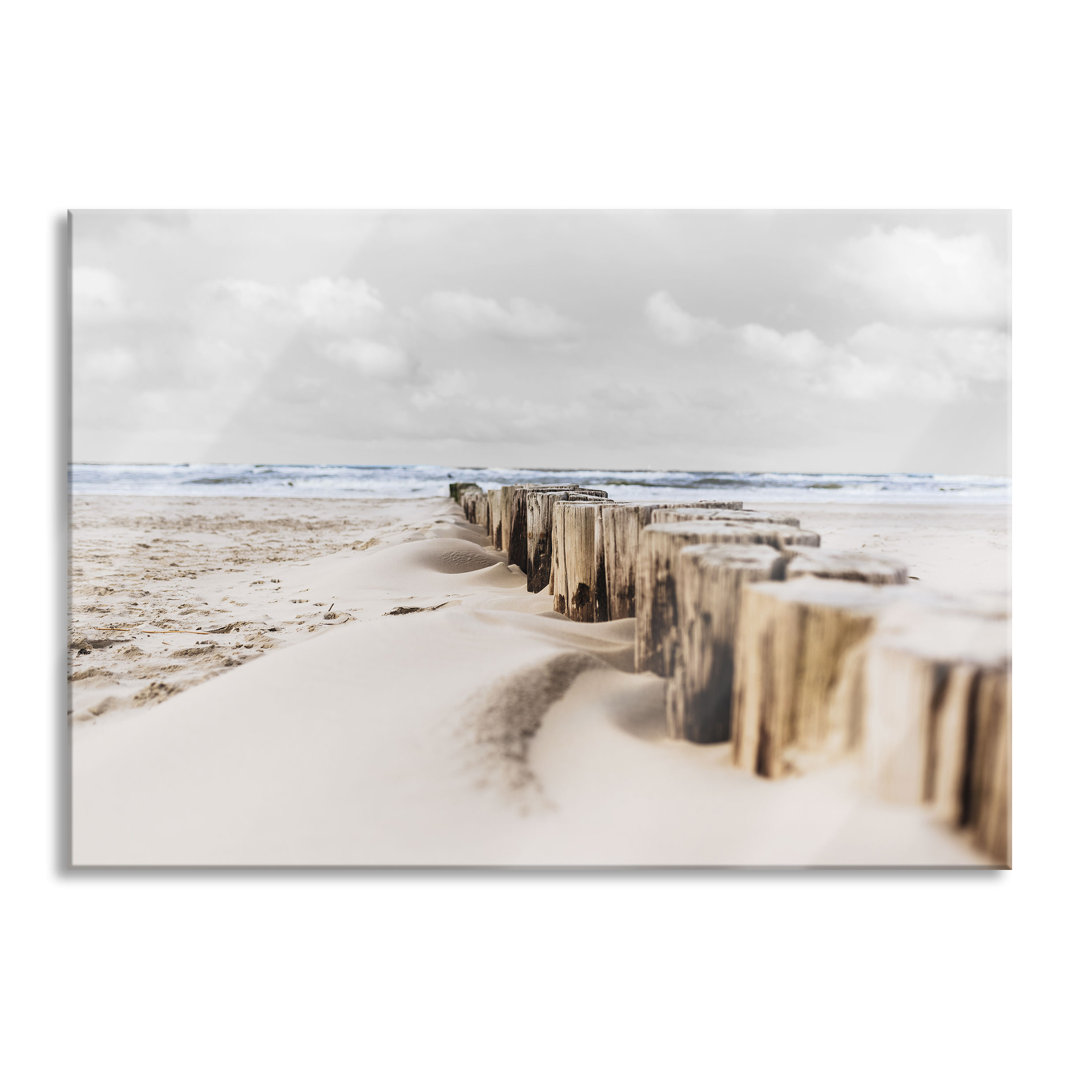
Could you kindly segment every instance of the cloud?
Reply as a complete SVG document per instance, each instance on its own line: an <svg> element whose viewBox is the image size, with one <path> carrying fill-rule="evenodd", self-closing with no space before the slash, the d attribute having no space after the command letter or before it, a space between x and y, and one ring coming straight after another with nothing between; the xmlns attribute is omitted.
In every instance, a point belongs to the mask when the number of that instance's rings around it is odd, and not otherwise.
<svg viewBox="0 0 1080 1080"><path fill-rule="evenodd" d="M203 292L222 313L232 311L280 323L292 324L319 333L343 333L370 330L380 322L385 313L385 306L374 289L362 279L320 277L309 280L294 288L284 288L249 279L225 279L208 282Z"/></svg>
<svg viewBox="0 0 1080 1080"><path fill-rule="evenodd" d="M832 350L813 333L806 330L785 333L756 324L746 324L737 333L744 347L751 353L802 368L810 368L829 361Z"/></svg>
<svg viewBox="0 0 1080 1080"><path fill-rule="evenodd" d="M345 331L369 328L378 323L385 311L384 305L375 290L361 279L320 277L306 282L297 290L296 303L302 318L310 325L329 331Z"/></svg>
<svg viewBox="0 0 1080 1080"><path fill-rule="evenodd" d="M249 390L271 367L271 355L256 349L242 348L228 341L209 338L198 338L178 349L176 356L177 371L185 383L197 387L213 387L219 391L228 390L242 392Z"/></svg>
<svg viewBox="0 0 1080 1080"><path fill-rule="evenodd" d="M945 402L967 395L975 381L998 382L1009 378L1009 338L1004 332L979 329L906 329L879 323L866 325L836 344L827 344L808 331L784 334L757 326L742 328L741 339L750 356L778 365L808 389L846 399L869 400L892 396Z"/></svg>
<svg viewBox="0 0 1080 1080"><path fill-rule="evenodd" d="M286 290L248 279L223 279L209 282L204 286L205 295L214 303L223 307L233 307L244 312L284 319L293 319L297 313L290 296Z"/></svg>
<svg viewBox="0 0 1080 1080"><path fill-rule="evenodd" d="M650 295L645 304L645 317L655 336L663 343L676 346L688 346L724 332L722 325L712 319L693 316L680 307L668 292L660 291Z"/></svg>
<svg viewBox="0 0 1080 1080"><path fill-rule="evenodd" d="M88 381L114 383L123 380L137 371L136 358L130 350L120 347L109 347L93 350L79 357L74 365L74 376Z"/></svg>
<svg viewBox="0 0 1080 1080"><path fill-rule="evenodd" d="M899 226L889 230L876 227L866 235L843 242L831 270L838 284L873 304L882 316L929 325L967 325L1005 327L1009 320L1009 272L987 237L980 234L943 237L928 229Z"/></svg>
<svg viewBox="0 0 1080 1080"><path fill-rule="evenodd" d="M428 295L421 304L421 320L435 334L448 338L487 337L538 344L568 344L578 337L578 326L550 307L521 297L512 298L504 304L493 299L464 292L439 291Z"/></svg>
<svg viewBox="0 0 1080 1080"><path fill-rule="evenodd" d="M998 382L1008 380L1010 372L1010 344L1007 332L980 327L900 327L879 322L868 324L836 342L827 342L808 330L784 331L754 323L729 328L714 319L695 316L683 310L667 292L651 295L645 308L655 333L670 344L684 346L707 341L719 356L739 357L809 391L842 399L867 400L888 396L944 401L965 396L975 382Z"/></svg>
<svg viewBox="0 0 1080 1080"><path fill-rule="evenodd" d="M330 342L325 348L325 355L337 364L373 378L390 381L395 381L407 378L415 373L418 365L401 346L365 339L350 339Z"/></svg>
<svg viewBox="0 0 1080 1080"><path fill-rule="evenodd" d="M72 305L74 320L97 321L112 321L123 316L127 308L124 289L119 278L108 270L92 266L75 266L72 272Z"/></svg>
<svg viewBox="0 0 1080 1080"><path fill-rule="evenodd" d="M973 381L998 382L1009 379L1010 347L1009 336L1001 331L959 328L912 330L877 323L860 328L843 343L842 356L832 372L833 381L851 397L877 397L890 394L936 400L950 400L967 394Z"/></svg>

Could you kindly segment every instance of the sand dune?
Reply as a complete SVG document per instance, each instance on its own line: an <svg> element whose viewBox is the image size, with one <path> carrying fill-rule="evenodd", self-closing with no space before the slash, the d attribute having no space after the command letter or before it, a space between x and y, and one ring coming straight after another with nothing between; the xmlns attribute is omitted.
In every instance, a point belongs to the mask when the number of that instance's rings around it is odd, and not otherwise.
<svg viewBox="0 0 1080 1080"><path fill-rule="evenodd" d="M864 792L854 762L776 784L732 769L729 748L677 743L664 737L663 681L652 675L632 675L633 622L580 624L552 614L550 596L525 592L523 575L483 544L446 500L430 500L420 516L380 521L376 546L359 541L277 572L284 597L301 592L349 616L329 632L294 632L285 646L146 708L115 710L104 722L75 724L73 735L74 861L79 864L226 865L635 865L980 864L983 860L962 837L929 822L916 810L884 804ZM919 558L931 568L964 558L967 524L944 541L937 535ZM358 522L348 527L360 535L373 529ZM978 587L996 584L987 574Z"/></svg>

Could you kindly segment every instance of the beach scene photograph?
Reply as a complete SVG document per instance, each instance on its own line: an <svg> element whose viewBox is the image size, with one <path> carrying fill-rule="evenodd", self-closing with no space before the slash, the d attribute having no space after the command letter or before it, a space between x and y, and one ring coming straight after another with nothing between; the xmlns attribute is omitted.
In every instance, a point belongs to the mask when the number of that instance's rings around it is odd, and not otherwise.
<svg viewBox="0 0 1080 1080"><path fill-rule="evenodd" d="M876 210L73 211L68 218L71 350L67 653L71 863L76 867L1011 868L1011 220L1007 210Z"/></svg>

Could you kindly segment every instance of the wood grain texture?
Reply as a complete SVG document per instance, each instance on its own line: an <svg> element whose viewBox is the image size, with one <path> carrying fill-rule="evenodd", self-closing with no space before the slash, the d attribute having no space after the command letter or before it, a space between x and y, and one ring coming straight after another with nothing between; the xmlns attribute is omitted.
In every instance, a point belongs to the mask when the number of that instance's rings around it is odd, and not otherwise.
<svg viewBox="0 0 1080 1080"><path fill-rule="evenodd" d="M807 576L794 581L747 585L741 594L732 704L733 760L737 766L773 779L805 771L810 765L828 761L855 748L861 737L859 679L863 645L883 611L896 599L898 588Z"/></svg>
<svg viewBox="0 0 1080 1080"><path fill-rule="evenodd" d="M552 511L552 565L551 586L554 610L576 621L588 622L603 621L607 618L606 582L602 552L596 545L596 523L599 512L606 501L593 497L555 501Z"/></svg>
<svg viewBox="0 0 1080 1080"><path fill-rule="evenodd" d="M526 519L526 565L527 587L530 592L540 592L549 588L551 580L553 515L554 503L561 501L593 501L606 498L606 494L600 490L576 488L569 490L539 488L526 490L525 495Z"/></svg>
<svg viewBox="0 0 1080 1080"><path fill-rule="evenodd" d="M856 550L811 549L802 548L788 554L784 577L787 581L805 577L862 582L869 584L905 584L909 578L906 566L898 560L873 553Z"/></svg>
<svg viewBox="0 0 1080 1080"><path fill-rule="evenodd" d="M675 577L677 604L677 648L666 696L668 735L698 743L724 742L731 738L731 705L734 671L734 653L738 632L739 605L743 586L756 581L778 580L784 572L785 556L769 545L693 544L679 551Z"/></svg>
<svg viewBox="0 0 1080 1080"><path fill-rule="evenodd" d="M801 524L799 518L790 515L757 511L751 509L709 508L702 506L676 506L659 508L651 522L657 524L695 520L725 520L745 524L780 524L798 528Z"/></svg>
<svg viewBox="0 0 1080 1080"><path fill-rule="evenodd" d="M720 509L741 510L742 503L738 501L725 502L671 503L617 503L603 508L598 526L602 535L602 547L607 580L609 619L631 618L635 613L636 579L637 558L641 530L652 522L657 511L675 507L701 512Z"/></svg>
<svg viewBox="0 0 1080 1080"><path fill-rule="evenodd" d="M821 540L817 533L778 523L719 520L691 520L652 524L642 529L637 564L635 614L635 663L637 671L650 671L668 678L672 674L677 643L678 602L675 587L676 560L679 550L692 544L710 543L729 544L766 544L782 551L789 547L818 546Z"/></svg>
<svg viewBox="0 0 1080 1080"><path fill-rule="evenodd" d="M960 610L955 603L936 610L902 611L885 623L867 645L864 669L865 766L875 791L889 800L925 805L939 822L971 830L976 843L1000 865L1011 865L1011 655L1009 619Z"/></svg>

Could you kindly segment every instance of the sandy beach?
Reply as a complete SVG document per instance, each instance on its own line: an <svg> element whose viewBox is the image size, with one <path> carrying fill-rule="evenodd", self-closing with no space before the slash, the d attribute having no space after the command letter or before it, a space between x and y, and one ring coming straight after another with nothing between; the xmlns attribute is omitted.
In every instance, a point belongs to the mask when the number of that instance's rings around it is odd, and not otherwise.
<svg viewBox="0 0 1080 1080"><path fill-rule="evenodd" d="M868 791L853 760L777 784L734 770L729 746L696 746L666 738L662 679L633 671L634 620L580 624L552 612L550 595L527 593L525 579L449 499L382 500L85 496L73 505L72 580L73 853L78 865L986 865L967 839L909 807L887 804ZM1000 505L754 504L798 515L827 545L891 555L907 562L914 588L971 595L1009 589L1009 509Z"/></svg>

